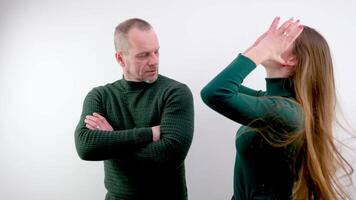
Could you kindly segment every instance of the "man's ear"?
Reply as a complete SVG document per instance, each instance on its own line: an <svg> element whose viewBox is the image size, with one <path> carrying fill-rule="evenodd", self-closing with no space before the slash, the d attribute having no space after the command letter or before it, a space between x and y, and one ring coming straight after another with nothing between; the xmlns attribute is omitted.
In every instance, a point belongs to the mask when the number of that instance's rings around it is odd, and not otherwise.
<svg viewBox="0 0 356 200"><path fill-rule="evenodd" d="M123 67L125 67L125 63L123 59L122 52L116 52L115 55L115 57L118 63Z"/></svg>

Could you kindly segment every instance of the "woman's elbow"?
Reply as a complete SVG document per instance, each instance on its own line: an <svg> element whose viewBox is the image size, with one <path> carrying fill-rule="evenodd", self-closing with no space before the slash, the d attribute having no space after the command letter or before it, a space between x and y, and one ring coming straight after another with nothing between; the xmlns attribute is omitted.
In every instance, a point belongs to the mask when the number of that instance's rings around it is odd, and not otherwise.
<svg viewBox="0 0 356 200"><path fill-rule="evenodd" d="M205 104L210 105L212 101L213 102L214 100L214 95L215 93L213 89L212 91L212 89L208 87L204 87L201 91L200 94L201 98Z"/></svg>
<svg viewBox="0 0 356 200"><path fill-rule="evenodd" d="M214 105L223 103L224 100L226 96L226 94L219 89L206 87L202 89L200 94L202 99L204 103L210 107L214 107Z"/></svg>

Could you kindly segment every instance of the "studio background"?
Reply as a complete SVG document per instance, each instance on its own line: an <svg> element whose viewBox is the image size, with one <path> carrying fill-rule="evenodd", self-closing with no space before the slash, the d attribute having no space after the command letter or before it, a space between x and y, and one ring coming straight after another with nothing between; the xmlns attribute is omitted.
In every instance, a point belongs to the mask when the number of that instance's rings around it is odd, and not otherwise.
<svg viewBox="0 0 356 200"><path fill-rule="evenodd" d="M190 87L194 96L195 110L195 133L192 145L186 160L186 175L190 200L225 200L231 198L233 186L233 171L235 151L234 142L236 131L239 125L214 112L202 103L199 93L203 86L225 67L241 52L251 45L260 34L267 29L275 16L280 16L283 21L291 17L299 18L302 23L314 27L322 33L329 43L333 55L338 96L345 116L351 126L356 127L355 51L356 43L356 3L352 1L304 1L278 0L260 1L256 0L216 1L202 0L158 1L110 0L103 1L83 0L42 1L38 0L0 0L0 178L0 199L9 200L31 199L38 200L76 200L80 199L93 200L104 199L105 193L104 183L103 162L90 162L80 160L76 152L74 142L74 130L78 122L85 95L94 87L114 81L122 77L122 72L114 57L113 32L116 25L123 20L134 17L144 18L153 25L160 41L160 73L185 83ZM262 67L258 67L245 81L245 85L258 89L265 89L265 73ZM356 169L355 155L345 154ZM356 189L349 187L348 192L356 200ZM356 149L355 141L347 140L347 144ZM338 137L344 138L344 131L337 129ZM355 173L352 180L356 181Z"/></svg>

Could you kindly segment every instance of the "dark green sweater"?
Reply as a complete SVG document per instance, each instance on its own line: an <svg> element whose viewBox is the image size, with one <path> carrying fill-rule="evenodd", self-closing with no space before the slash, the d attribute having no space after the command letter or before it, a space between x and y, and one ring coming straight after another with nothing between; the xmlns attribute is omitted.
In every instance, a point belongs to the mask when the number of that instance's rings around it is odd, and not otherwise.
<svg viewBox="0 0 356 200"><path fill-rule="evenodd" d="M172 199L182 200L187 198L184 161L192 141L194 122L194 115L192 94L187 86L171 79L160 75L157 80L151 84L143 82L130 82L122 79L110 84L95 88L89 92L84 101L83 110L80 120L75 132L75 142L78 154L83 160L104 161L105 175L105 186L108 191L106 199L116 199L134 200L143 199ZM86 115L91 115L95 111L106 118L115 131L88 130L85 126L84 120ZM159 141L153 143L151 127L160 124L161 137Z"/></svg>
<svg viewBox="0 0 356 200"><path fill-rule="evenodd" d="M283 135L295 132L303 126L303 117L301 107L293 100L294 96L294 91L292 82L287 78L266 78L267 86L267 92L258 91L245 87L241 85L244 79L256 66L254 62L248 58L240 54L232 63L203 88L201 92L201 96L204 102L211 108L234 121L242 124L236 135L236 154L234 176L234 195L235 199L247 200L254 199L290 199L294 180L294 172L295 160L292 146L282 148L272 147L262 135L271 141L281 139Z"/></svg>

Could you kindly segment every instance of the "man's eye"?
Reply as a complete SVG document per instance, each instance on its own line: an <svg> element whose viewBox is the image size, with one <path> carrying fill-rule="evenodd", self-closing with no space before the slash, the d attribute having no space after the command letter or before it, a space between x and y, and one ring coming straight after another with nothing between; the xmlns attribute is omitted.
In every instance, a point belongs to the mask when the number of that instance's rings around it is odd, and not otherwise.
<svg viewBox="0 0 356 200"><path fill-rule="evenodd" d="M142 53L144 54L139 54L138 57L141 58L147 57L148 54L146 53Z"/></svg>

